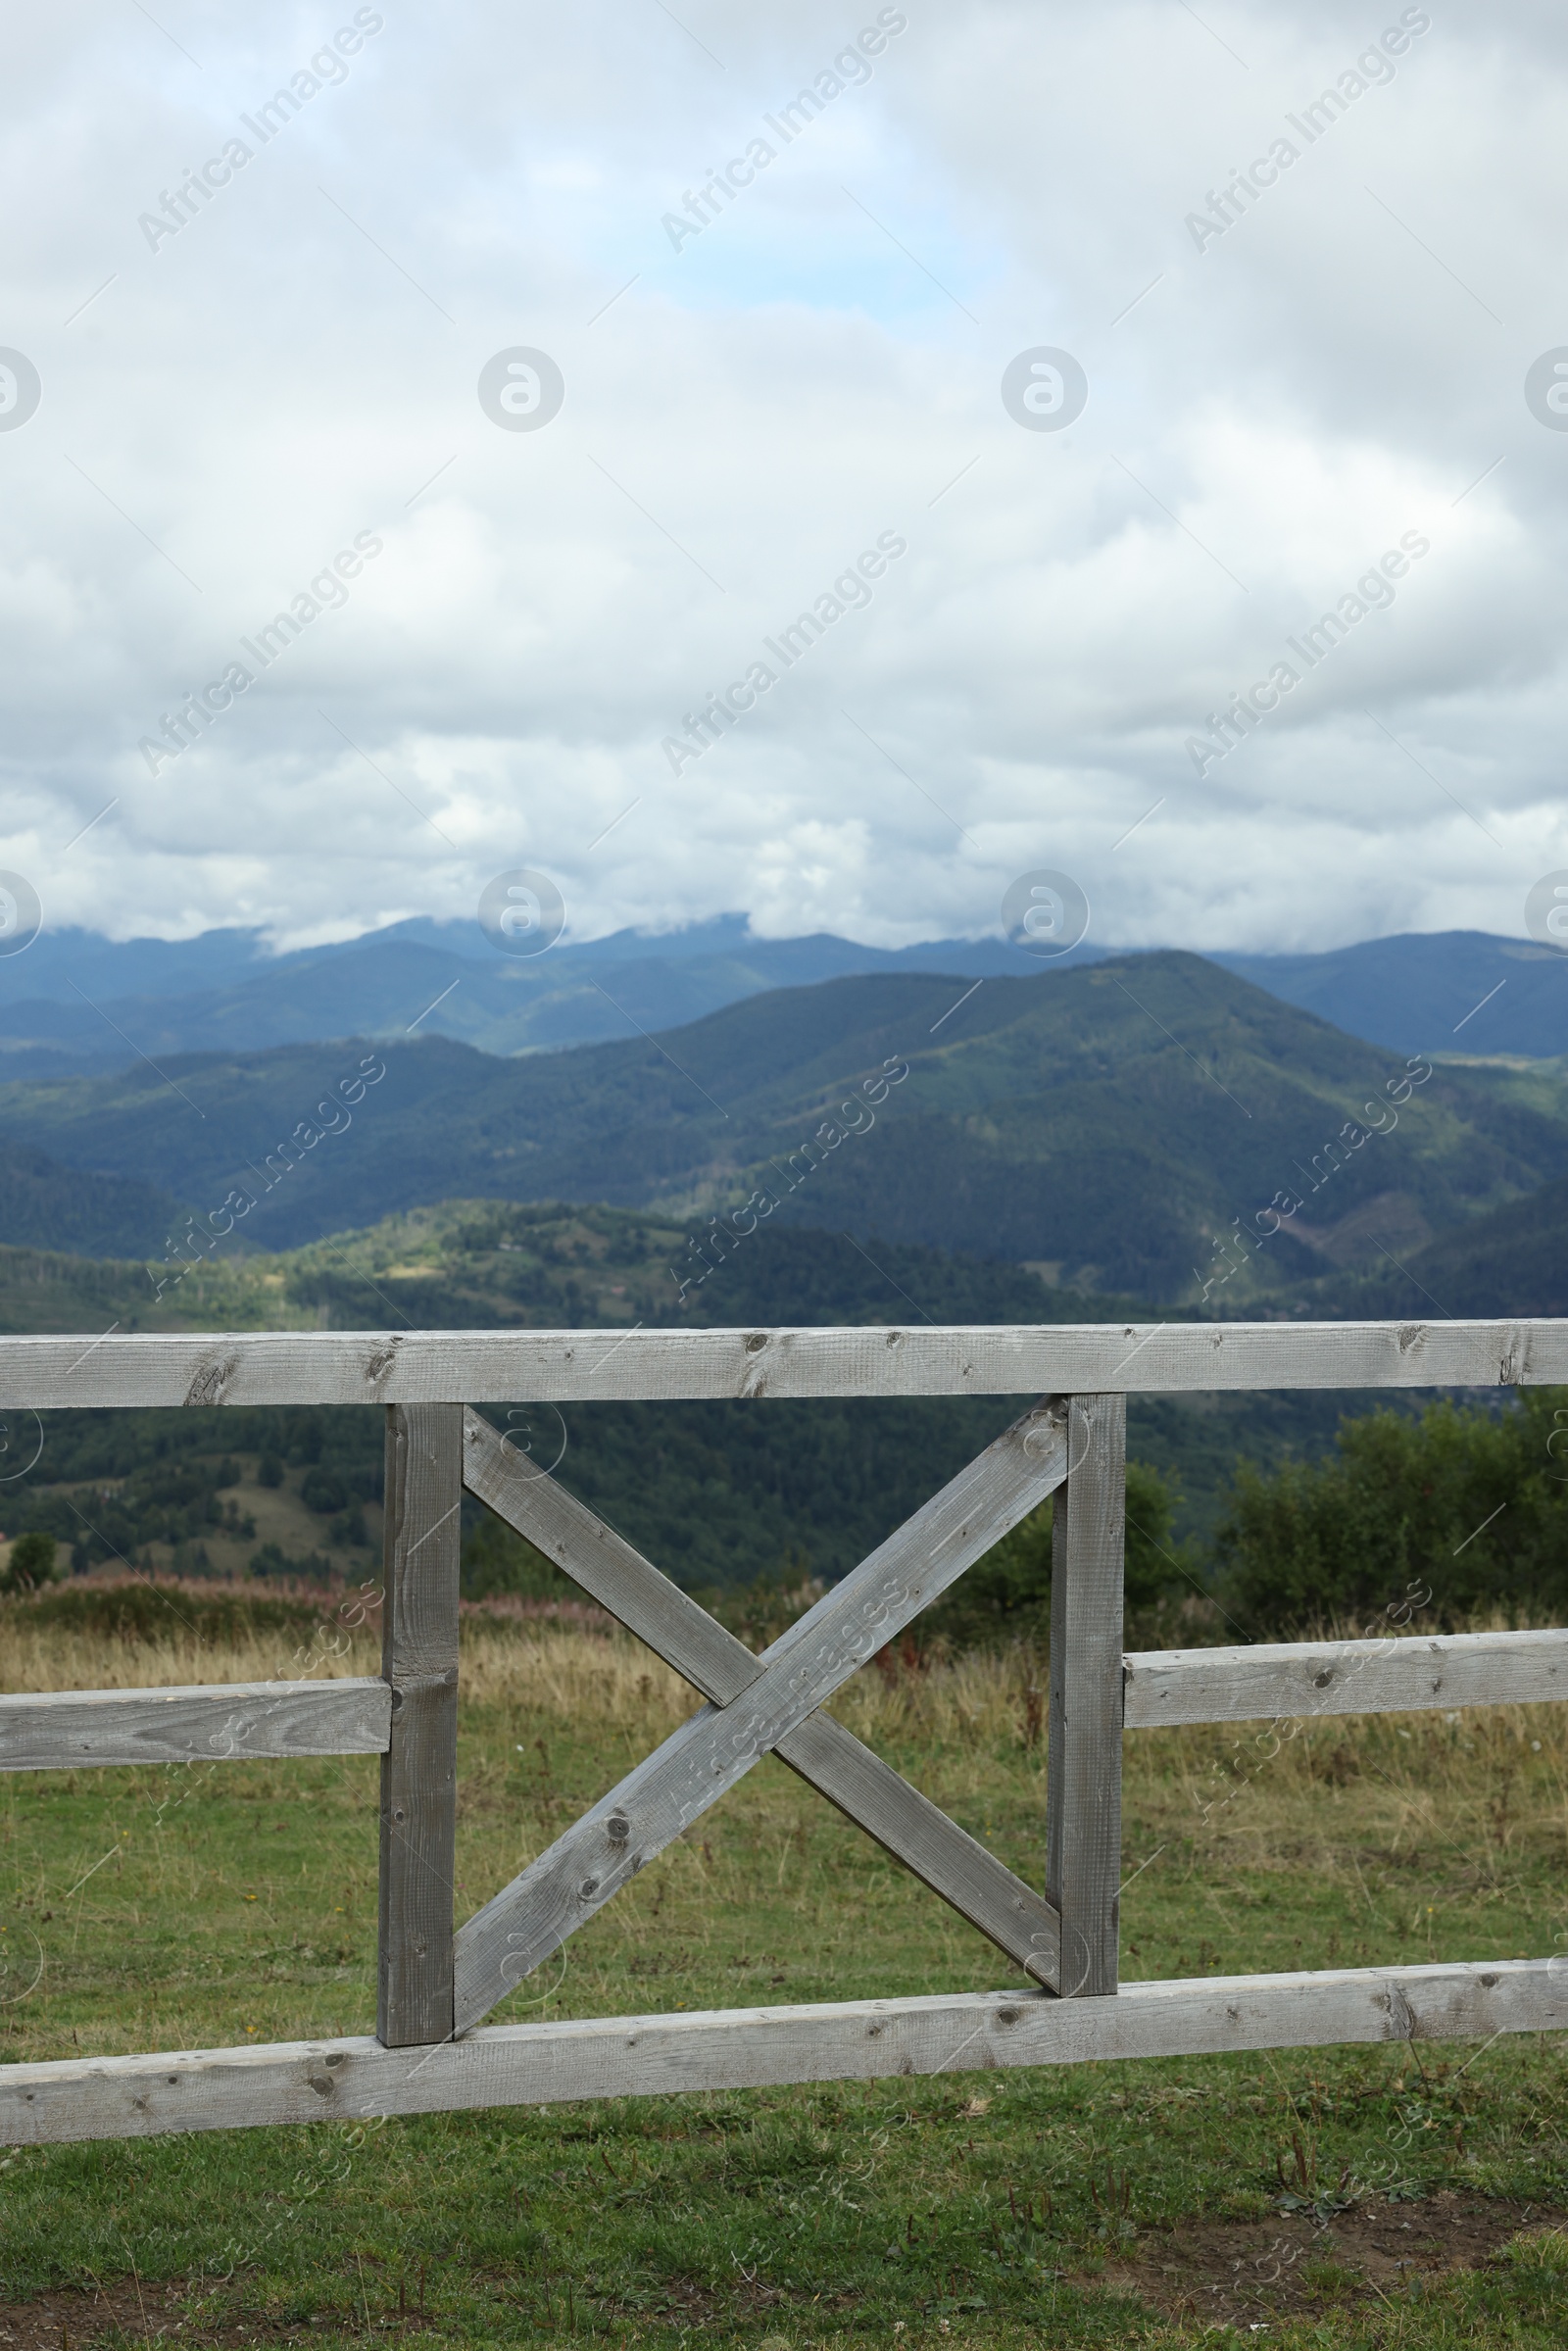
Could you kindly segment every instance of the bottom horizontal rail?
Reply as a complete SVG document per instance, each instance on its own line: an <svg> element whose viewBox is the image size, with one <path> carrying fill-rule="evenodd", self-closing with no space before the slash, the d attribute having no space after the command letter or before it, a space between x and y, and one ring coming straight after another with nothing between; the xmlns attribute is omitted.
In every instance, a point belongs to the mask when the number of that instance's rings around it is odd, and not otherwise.
<svg viewBox="0 0 1568 2351"><path fill-rule="evenodd" d="M1129 1984L1114 1996L1061 2000L1028 1990L496 2027L427 2048L389 2049L370 2037L0 2066L0 2143L26 2144L557 2102L593 2097L698 2092L825 2081L1364 2042L1481 2037L1515 2032L1568 2030L1568 1962L1536 1960Z"/></svg>

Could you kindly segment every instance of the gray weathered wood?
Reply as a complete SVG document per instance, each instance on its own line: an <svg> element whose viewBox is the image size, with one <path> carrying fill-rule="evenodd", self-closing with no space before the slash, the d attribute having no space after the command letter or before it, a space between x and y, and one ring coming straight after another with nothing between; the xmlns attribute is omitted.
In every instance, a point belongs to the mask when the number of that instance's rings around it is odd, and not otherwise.
<svg viewBox="0 0 1568 2351"><path fill-rule="evenodd" d="M1100 1394L1070 1398L1068 1478L1054 1505L1048 1772L1047 1895L1060 1914L1060 1991L1066 1997L1110 1995L1117 1989L1121 1818L1121 1771L1125 1474L1125 1399Z"/></svg>
<svg viewBox="0 0 1568 2351"><path fill-rule="evenodd" d="M707 2092L775 2084L1353 2043L1488 2038L1503 2033L1568 2031L1568 1966L1538 1960L1124 1984L1116 2000L1054 2000L1044 1994L998 1992L500 2027L424 2050L391 2051L370 2037L0 2066L0 2143L29 2144L677 2092Z"/></svg>
<svg viewBox="0 0 1568 2351"><path fill-rule="evenodd" d="M389 1741L390 1690L381 1679L347 1679L138 1689L0 1696L0 1771L355 1753L384 1753Z"/></svg>
<svg viewBox="0 0 1568 2351"><path fill-rule="evenodd" d="M761 1754L771 1749L1059 1483L1067 1458L1056 1408L1042 1404L1024 1415L765 1651L758 1677L727 1706L706 1705L466 1924L457 1939L456 2024L466 2031L591 1916L642 1867L732 1787Z"/></svg>
<svg viewBox="0 0 1568 2351"><path fill-rule="evenodd" d="M1126 1727L1528 1703L1568 1698L1568 1630L1550 1630L1275 1644L1130 1654L1124 1659Z"/></svg>
<svg viewBox="0 0 1568 2351"><path fill-rule="evenodd" d="M710 1699L727 1705L763 1671L762 1661L555 1480L531 1468L477 1413L465 1413L466 1485ZM781 1739L773 1751L1040 1982L1054 1988L1057 1971L1057 1921L1043 1898L838 1723L818 1712Z"/></svg>
<svg viewBox="0 0 1568 2351"><path fill-rule="evenodd" d="M390 2047L436 2042L453 2031L453 1929L463 1414L460 1404L390 1406L387 1416L384 1538L385 1583L383 1671L391 1689L390 1738L381 1772L377 2035Z"/></svg>
<svg viewBox="0 0 1568 2351"><path fill-rule="evenodd" d="M1568 1383L1568 1319L1502 1321L1217 1324L790 1329L347 1333L133 1334L0 1337L0 1409L104 1406L542 1400L982 1394L1132 1393L1348 1387L1502 1386Z"/></svg>

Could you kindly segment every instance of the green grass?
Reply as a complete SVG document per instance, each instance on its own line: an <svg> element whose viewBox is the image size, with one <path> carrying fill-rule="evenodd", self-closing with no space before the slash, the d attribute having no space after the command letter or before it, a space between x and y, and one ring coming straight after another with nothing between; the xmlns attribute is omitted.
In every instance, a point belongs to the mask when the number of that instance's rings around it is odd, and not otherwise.
<svg viewBox="0 0 1568 2351"><path fill-rule="evenodd" d="M1568 2268L1543 2217L1568 2207L1568 2066L1560 2037L1466 2046L1354 2048L802 2088L14 2152L0 2169L0 2295L81 2292L75 2338L116 2317L129 2337L181 2319L190 2340L330 2339L392 2329L482 2342L969 2344L1188 2342L1219 2321L1295 2344L1562 2344ZM1142 1734L1128 1739L1123 1956L1130 1978L1568 1950L1568 1725L1543 1710L1316 1724L1282 1745L1226 1731ZM7 1778L0 1789L0 2045L11 2060L365 2031L374 2010L374 1763L320 1761ZM1008 1984L1011 1969L781 1768L766 1761L504 2008L500 2019L741 2005ZM466 1647L458 1908L465 1915L657 1740L686 1707L675 1681L627 1642L478 1631ZM1024 1659L860 1680L843 1698L844 1716L1016 1868L1040 1877L1044 1765L1024 1741ZM1379 2229L1416 2249L1403 2269L1367 2248ZM203 1675L258 1669L248 1649Z"/></svg>

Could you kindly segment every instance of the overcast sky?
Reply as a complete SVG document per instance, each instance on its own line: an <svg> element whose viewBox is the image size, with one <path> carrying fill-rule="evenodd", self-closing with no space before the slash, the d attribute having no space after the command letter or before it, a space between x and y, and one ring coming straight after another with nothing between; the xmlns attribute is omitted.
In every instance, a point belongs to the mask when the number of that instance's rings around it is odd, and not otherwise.
<svg viewBox="0 0 1568 2351"><path fill-rule="evenodd" d="M1042 866L1079 880L1101 943L1294 950L1414 928L1522 932L1530 885L1568 861L1563 758L1567 420L1526 373L1568 339L1562 159L1568 139L1562 19L1546 7L973 5L624 0L429 9L62 2L10 15L3 42L10 284L0 322L0 594L6 650L0 864L31 881L50 923L173 936L239 921L297 946L415 914L467 915L496 872L527 865L555 877L575 938L744 909L769 935L825 928L884 946L996 929L1006 884ZM752 670L752 707L707 744L685 721ZM546 354L564 387L524 371L481 405L486 364L518 349ZM1247 727L1206 722L1260 683Z"/></svg>

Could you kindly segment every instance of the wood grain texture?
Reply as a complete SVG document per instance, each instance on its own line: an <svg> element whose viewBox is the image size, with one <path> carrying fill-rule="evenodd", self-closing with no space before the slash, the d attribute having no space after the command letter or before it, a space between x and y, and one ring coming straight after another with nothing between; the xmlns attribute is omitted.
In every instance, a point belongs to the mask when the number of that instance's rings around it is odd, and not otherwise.
<svg viewBox="0 0 1568 2351"><path fill-rule="evenodd" d="M1070 1474L1054 1506L1048 1781L1047 1895L1059 1914L1061 1946L1058 1988L1063 1997L1106 1996L1117 1991L1120 1868L1126 1399L1118 1396L1073 1396L1068 1428Z"/></svg>
<svg viewBox="0 0 1568 2351"><path fill-rule="evenodd" d="M762 1653L762 1670L728 1705L704 1707L466 1923L458 1936L456 2016L459 2030L467 2030L746 1773L761 1754L769 1751L1060 1482L1067 1457L1057 1409L1041 1404L1024 1415Z"/></svg>
<svg viewBox="0 0 1568 2351"><path fill-rule="evenodd" d="M1542 1960L1125 1984L1115 2000L1055 2000L1044 1994L999 1992L501 2027L422 2050L392 2051L369 2037L139 2056L0 2067L0 2143L26 2144L680 2092L706 2092L789 2083L1326 2045L1487 2038L1501 2033L1568 2031L1568 1966Z"/></svg>
<svg viewBox="0 0 1568 2351"><path fill-rule="evenodd" d="M453 2031L453 1927L463 1416L460 1404L390 1406L387 1415L384 1537L383 1672L391 1690L390 1738L381 1772L377 2033L390 2048L438 2041Z"/></svg>
<svg viewBox="0 0 1568 2351"><path fill-rule="evenodd" d="M1181 1724L1524 1703L1568 1699L1568 1630L1550 1630L1251 1646L1129 1654L1124 1660L1126 1728Z"/></svg>
<svg viewBox="0 0 1568 2351"><path fill-rule="evenodd" d="M995 1394L1183 1392L1249 1389L1568 1384L1568 1319L1504 1321L1216 1324L797 1329L346 1333L130 1334L0 1338L0 1409L101 1406L482 1401Z"/></svg>
<svg viewBox="0 0 1568 2351"><path fill-rule="evenodd" d="M179 1687L0 1696L0 1771L355 1753L384 1753L388 1745L392 1695L384 1680L344 1678L336 1680Z"/></svg>
<svg viewBox="0 0 1568 2351"><path fill-rule="evenodd" d="M489 1424L471 1410L465 1413L465 1482L468 1488L710 1699L727 1705L763 1671L762 1661L577 1499L516 1452ZM778 1742L775 1753L1038 1981L1054 1987L1059 1942L1055 1913L1044 1899L839 1724L818 1712Z"/></svg>

